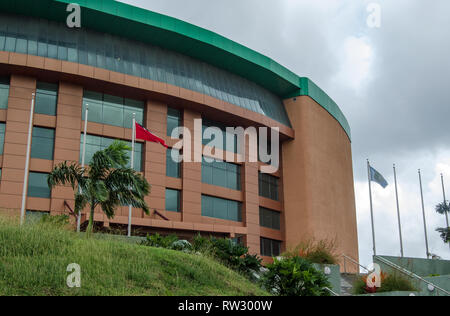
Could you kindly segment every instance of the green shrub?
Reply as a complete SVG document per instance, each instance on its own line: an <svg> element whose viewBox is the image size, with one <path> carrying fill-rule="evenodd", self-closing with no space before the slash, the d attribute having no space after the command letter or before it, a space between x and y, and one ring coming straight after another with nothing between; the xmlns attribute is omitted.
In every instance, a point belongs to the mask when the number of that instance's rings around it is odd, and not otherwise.
<svg viewBox="0 0 450 316"><path fill-rule="evenodd" d="M162 236L157 233L152 235L147 235L146 240L142 241L142 245L153 247L160 248L172 249L172 245L177 241L179 240L177 236L175 235Z"/></svg>
<svg viewBox="0 0 450 316"><path fill-rule="evenodd" d="M68 215L58 215L54 216L46 214L40 218L40 223L48 224L61 227L65 227L69 225L70 223L70 219Z"/></svg>
<svg viewBox="0 0 450 316"><path fill-rule="evenodd" d="M353 294L358 295L365 294L378 293L400 291L410 291L412 292L417 290L412 283L408 278L400 274L396 273L387 275L389 274L382 273L381 282L381 287L371 292L368 291L366 283L366 278L365 276L356 280L353 285Z"/></svg>
<svg viewBox="0 0 450 316"><path fill-rule="evenodd" d="M336 256L337 243L335 239L326 239L317 241L313 239L310 239L303 241L296 247L291 251L287 252L282 256L287 257L292 257L299 256L313 263L320 264L337 264L339 260L337 254Z"/></svg>
<svg viewBox="0 0 450 316"><path fill-rule="evenodd" d="M282 296L330 296L329 292L326 288L332 288L327 278L323 272L316 270L314 266L307 260L298 256L295 256L287 258L280 259L274 259L274 263L267 265L268 272L262 277L262 283L265 289L271 292L275 295Z"/></svg>
<svg viewBox="0 0 450 316"><path fill-rule="evenodd" d="M230 239L224 239L210 238L211 245L211 249L212 253L216 259L220 261L232 269L251 277L252 271L258 271L261 267L261 259L256 255L250 255L247 247L235 242Z"/></svg>

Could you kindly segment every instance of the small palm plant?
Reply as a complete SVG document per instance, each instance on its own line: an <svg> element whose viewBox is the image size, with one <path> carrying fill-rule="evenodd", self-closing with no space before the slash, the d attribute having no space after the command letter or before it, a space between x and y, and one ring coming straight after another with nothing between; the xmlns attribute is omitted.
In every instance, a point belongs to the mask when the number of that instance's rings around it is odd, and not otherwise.
<svg viewBox="0 0 450 316"><path fill-rule="evenodd" d="M95 208L99 205L108 218L114 218L116 207L121 206L131 205L136 208L141 208L147 215L150 209L144 200L145 196L149 194L150 186L146 179L141 174L130 168L126 167L129 161L127 153L130 149L123 141L114 141L109 147L94 154L92 160L86 168L82 168L80 164L64 162L55 167L49 175L47 180L50 190L56 186L70 184L74 190L75 200L75 213L77 214L88 205L90 206L90 215L87 231L89 235L93 230L94 214Z"/></svg>

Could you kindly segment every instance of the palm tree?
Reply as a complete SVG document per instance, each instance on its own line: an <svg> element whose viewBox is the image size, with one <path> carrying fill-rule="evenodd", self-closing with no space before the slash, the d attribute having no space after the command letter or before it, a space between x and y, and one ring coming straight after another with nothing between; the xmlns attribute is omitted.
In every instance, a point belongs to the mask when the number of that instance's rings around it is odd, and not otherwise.
<svg viewBox="0 0 450 316"><path fill-rule="evenodd" d="M141 208L147 215L150 209L144 200L145 196L149 194L150 186L146 179L141 174L130 168L126 167L129 161L127 153L130 149L123 141L114 141L109 147L94 154L92 159L87 168L83 168L77 163L68 164L67 161L60 164L54 168L47 178L49 188L51 189L58 185L71 185L74 190L75 202L75 213L77 214L88 205L90 205L90 213L89 222L87 230L89 234L93 232L94 210L99 205L109 219L114 218L116 207L130 205L136 208Z"/></svg>

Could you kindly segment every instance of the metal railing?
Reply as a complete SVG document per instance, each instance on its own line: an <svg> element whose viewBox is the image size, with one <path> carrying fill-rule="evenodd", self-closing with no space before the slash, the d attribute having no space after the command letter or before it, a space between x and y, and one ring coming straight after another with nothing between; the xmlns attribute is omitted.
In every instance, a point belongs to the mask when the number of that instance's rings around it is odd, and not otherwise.
<svg viewBox="0 0 450 316"><path fill-rule="evenodd" d="M324 289L328 291L334 296L341 296L329 288L328 287L324 287Z"/></svg>
<svg viewBox="0 0 450 316"><path fill-rule="evenodd" d="M347 271L346 260L348 260L353 263L362 268L368 272L372 272L373 271L369 269L362 265L358 262L350 257L344 254L343 253L342 257L344 261L344 273L347 274Z"/></svg>
<svg viewBox="0 0 450 316"><path fill-rule="evenodd" d="M449 296L450 296L450 292L428 281L414 273L390 261L384 258L378 256L374 256L375 259L377 259L383 263L405 274L410 277L417 279L422 282L426 283L426 284L431 286L438 291L440 291L444 293Z"/></svg>

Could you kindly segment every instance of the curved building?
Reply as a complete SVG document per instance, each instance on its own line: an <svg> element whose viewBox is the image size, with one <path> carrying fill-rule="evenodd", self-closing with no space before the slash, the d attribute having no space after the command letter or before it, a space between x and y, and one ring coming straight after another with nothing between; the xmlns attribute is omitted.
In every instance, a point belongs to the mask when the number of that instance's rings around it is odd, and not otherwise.
<svg viewBox="0 0 450 316"><path fill-rule="evenodd" d="M277 127L280 131L281 168L274 174L261 173L263 162L223 163L191 162L175 163L170 157L172 149L167 150L158 144L138 142L135 151L135 168L143 173L153 187L147 201L153 211L148 216L139 210L133 210L133 228L142 232L176 233L188 239L198 233L239 238L252 250L267 259L293 247L306 238L336 238L340 251L358 260L358 251L350 134L349 125L336 103L309 79L298 76L269 58L217 34L176 19L111 0L81 0L81 28L69 28L66 23L69 13L67 7L71 0L1 0L0 5L0 166L1 170L0 209L16 212L21 208L32 92L36 94L26 204L27 216L48 212L55 214L69 213L74 205L72 188L59 187L51 191L47 188L45 178L54 166L63 161L80 161L85 109L89 104L86 160L90 159L94 152L105 147L114 139L131 140L131 117L134 112L138 122L165 140L171 148L178 140L168 137L175 127L182 126L193 129L195 119L202 119L203 127ZM119 209L114 219L108 219L99 211L94 219L105 227L118 227L128 223L128 207Z"/></svg>

